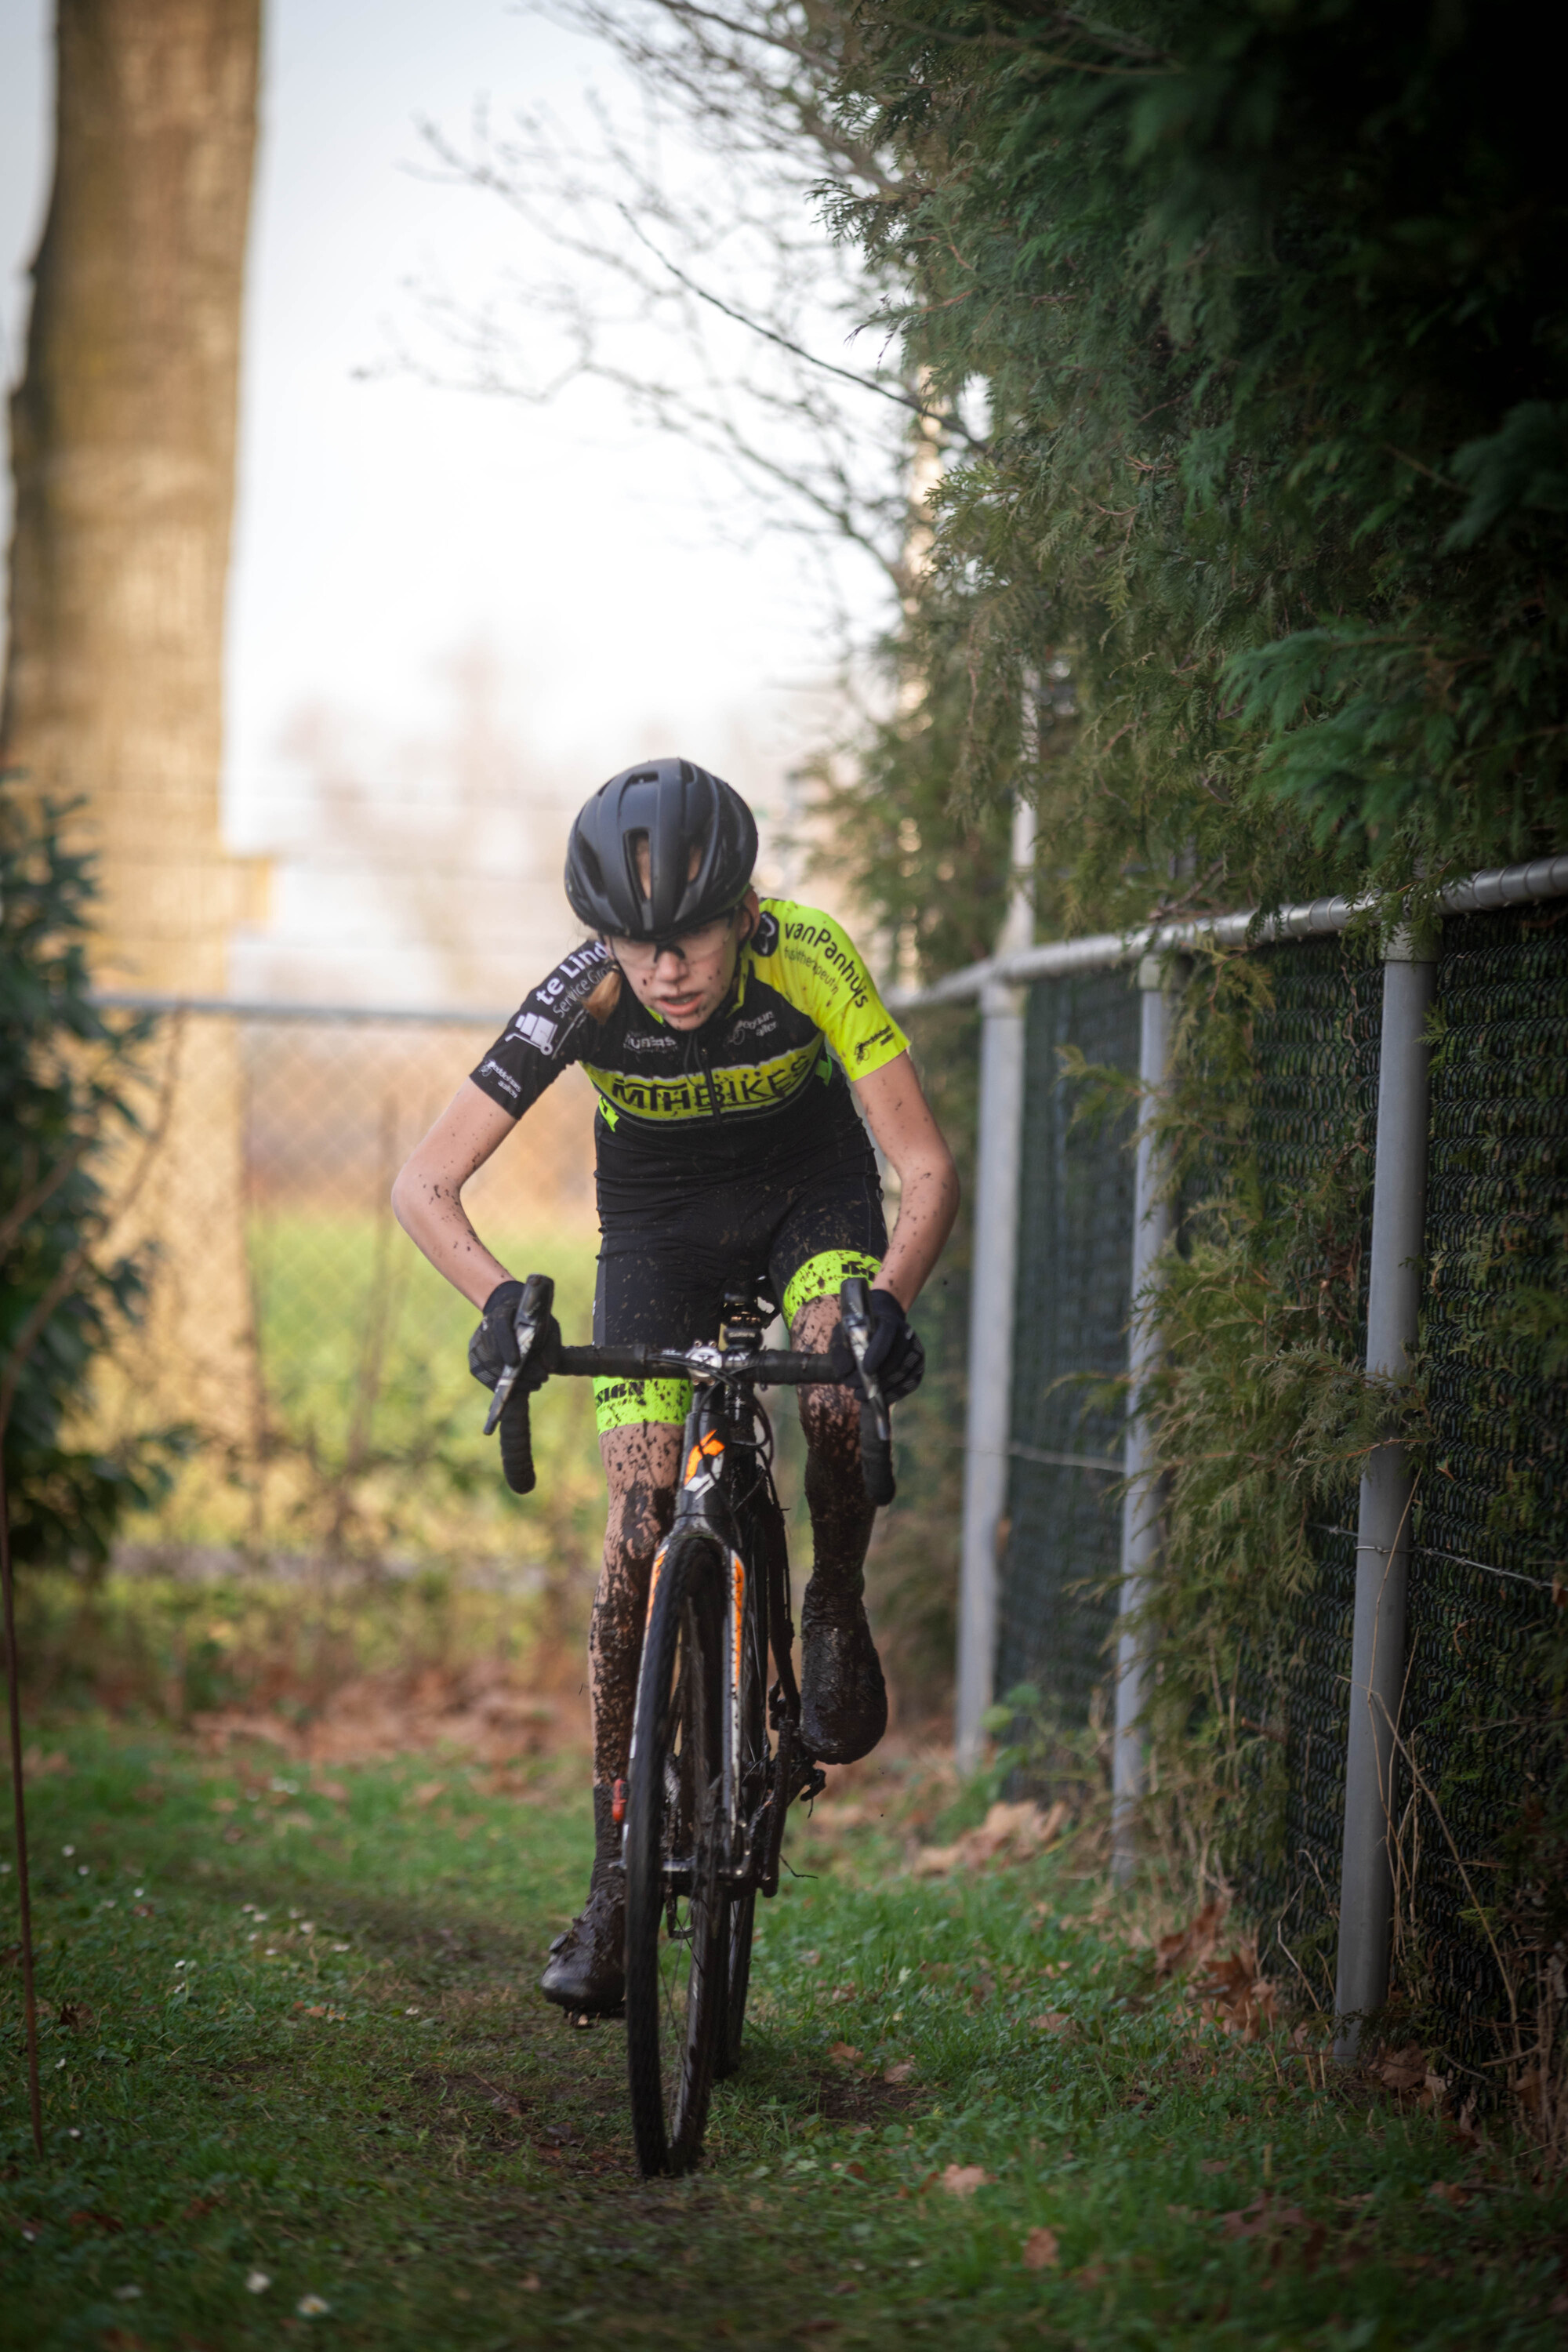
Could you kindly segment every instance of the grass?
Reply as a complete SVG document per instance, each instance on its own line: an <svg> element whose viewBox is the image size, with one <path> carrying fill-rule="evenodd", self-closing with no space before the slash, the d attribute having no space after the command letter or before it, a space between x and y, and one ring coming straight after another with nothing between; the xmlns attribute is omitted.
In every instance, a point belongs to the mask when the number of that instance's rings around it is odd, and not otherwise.
<svg viewBox="0 0 1568 2352"><path fill-rule="evenodd" d="M225 1757L96 1717L51 1730L32 1786L47 2138L41 2169L29 2149L16 1969L5 1969L0 2341L29 2347L222 2347L321 2340L380 2347L640 2345L1074 2347L1550 2347L1563 2340L1568 2201L1507 2144L1476 2147L1432 2116L1317 2073L1283 2035L1249 2046L1215 2036L1128 1941L1109 1898L1051 1857L948 1883L905 1871L896 1779L864 1784L859 1819L837 1798L792 1836L795 1877L763 1916L747 2063L716 2096L708 2167L692 2180L643 2184L629 2159L620 2027L570 2031L531 1991L546 1945L580 1895L588 1837L579 1762L538 1759L493 1796L482 1773L427 1756L320 1779L258 1751Z"/></svg>
<svg viewBox="0 0 1568 2352"><path fill-rule="evenodd" d="M364 1559L401 1556L432 1562L508 1561L521 1546L549 1559L570 1536L596 1549L600 1480L592 1399L585 1382L558 1382L534 1417L540 1493L522 1517L500 1479L496 1442L481 1436L487 1402L468 1370L467 1349L477 1315L383 1214L290 1211L253 1216L247 1237L255 1294L264 1428L240 1460L212 1445L197 1448L169 1498L126 1530L137 1544L220 1545ZM590 1328L595 1270L595 1240L580 1228L494 1233L495 1244L513 1265L549 1271L557 1282L557 1311L567 1336L584 1339Z"/></svg>

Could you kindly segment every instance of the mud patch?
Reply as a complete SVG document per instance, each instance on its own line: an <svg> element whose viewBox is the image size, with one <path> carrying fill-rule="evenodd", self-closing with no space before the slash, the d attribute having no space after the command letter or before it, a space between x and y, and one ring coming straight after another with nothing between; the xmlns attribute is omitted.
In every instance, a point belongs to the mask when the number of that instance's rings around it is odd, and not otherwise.
<svg viewBox="0 0 1568 2352"><path fill-rule="evenodd" d="M838 2123L873 2123L912 2116L927 2103L930 2095L926 2086L912 2083L889 2084L880 2075L847 2076L843 2074L815 2073L808 2079L816 2110L825 2121Z"/></svg>

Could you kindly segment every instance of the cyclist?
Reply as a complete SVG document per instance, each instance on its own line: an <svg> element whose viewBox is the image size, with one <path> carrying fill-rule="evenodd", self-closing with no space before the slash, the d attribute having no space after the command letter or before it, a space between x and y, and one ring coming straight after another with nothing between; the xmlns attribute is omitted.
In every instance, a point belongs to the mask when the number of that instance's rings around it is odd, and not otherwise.
<svg viewBox="0 0 1568 2352"><path fill-rule="evenodd" d="M924 1356L906 1316L945 1243L958 1203L957 1176L896 1025L846 932L824 913L752 887L758 834L750 808L731 785L683 759L658 759L618 773L586 802L569 836L567 898L593 935L537 985L401 1171L392 1196L398 1220L430 1260L482 1313L468 1352L472 1371L491 1389L518 1353L513 1320L522 1285L482 1244L462 1207L462 1189L567 1064L580 1063L598 1093L595 1139L601 1244L594 1318L595 1343L683 1345L716 1337L723 1291L740 1282L769 1287L801 1349L829 1350L839 1318L837 1292L847 1275L869 1276L875 1328L867 1360L892 1400L920 1381ZM541 1990L568 2011L616 2011L623 2000L624 1910L613 1788L626 1776L651 1559L671 1517L689 1390L682 1381L595 1381L596 1415L609 1495L607 1536L590 1633L595 1857L586 1906L552 1948ZM857 1406L841 1386L800 1391L815 1565L802 1607L802 1733L808 1752L829 1764L854 1761L877 1745L888 1719L884 1682L863 1605L863 1567L873 1516L860 1481ZM889 1244L868 1128L900 1182L899 1212Z"/></svg>

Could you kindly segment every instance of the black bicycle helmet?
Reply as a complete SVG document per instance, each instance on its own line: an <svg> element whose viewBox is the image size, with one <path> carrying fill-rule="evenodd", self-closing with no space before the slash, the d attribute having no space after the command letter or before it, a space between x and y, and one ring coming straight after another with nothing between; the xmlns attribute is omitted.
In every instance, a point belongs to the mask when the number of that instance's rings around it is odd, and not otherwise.
<svg viewBox="0 0 1568 2352"><path fill-rule="evenodd" d="M646 941L670 937L726 915L739 904L750 882L758 847L757 825L746 803L730 784L684 759L668 757L628 768L605 783L578 814L570 836L565 870L566 896L578 917L598 931ZM647 836L650 883L646 896L636 855L637 837Z"/></svg>

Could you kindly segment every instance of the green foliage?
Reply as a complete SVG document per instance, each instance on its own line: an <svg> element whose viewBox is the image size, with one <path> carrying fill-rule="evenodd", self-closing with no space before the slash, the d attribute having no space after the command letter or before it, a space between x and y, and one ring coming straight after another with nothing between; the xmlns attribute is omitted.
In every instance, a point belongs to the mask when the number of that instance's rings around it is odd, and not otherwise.
<svg viewBox="0 0 1568 2352"><path fill-rule="evenodd" d="M144 1290L145 1259L137 1254L99 1255L114 1210L106 1164L139 1127L135 1086L148 1024L106 1015L89 1002L86 946L94 887L89 861L64 847L59 827L69 812L51 807L35 820L13 793L0 790L0 1412L13 1550L17 1560L65 1559L101 1566L123 1513L162 1494L177 1433L151 1433L110 1454L72 1443L71 1427L89 1402L92 1363L137 1317Z"/></svg>
<svg viewBox="0 0 1568 2352"><path fill-rule="evenodd" d="M839 222L910 289L896 321L928 383L954 399L978 383L991 415L988 446L947 472L916 639L932 670L958 662L972 685L959 790L983 798L1010 779L1024 692L1056 657L1070 656L1083 716L1078 746L1047 770L1042 818L1068 873L1068 919L1139 918L1160 899L1236 905L1375 880L1388 889L1560 844L1564 833L1564 429L1568 328L1560 261L1568 214L1555 165L1554 99L1484 16L1399 6L1358 13L1330 0L1130 0L1112 21L958 0L904 0L865 17L840 95L856 123L898 155L903 173L871 199L843 193Z"/></svg>
<svg viewBox="0 0 1568 2352"><path fill-rule="evenodd" d="M903 660L930 682L962 681L945 745L949 807L973 815L1017 781L1028 710L1067 670L1075 699L1041 735L1039 910L1047 929L1120 927L1160 912L1299 900L1327 889L1426 897L1447 876L1562 847L1568 832L1563 708L1568 698L1568 308L1561 263L1568 218L1551 83L1479 12L1345 8L1335 0L1131 0L1109 18L966 0L900 0L861 16L839 101L892 163L877 191L838 193L838 224L909 290L886 319L931 394L985 417L984 438L944 474ZM1290 1066L1318 1125L1281 1181L1282 1104L1268 1094L1269 970L1244 956L1206 963L1189 992L1172 1140L1187 1221L1158 1307L1168 1361L1156 1403L1167 1499L1165 1565L1150 1605L1161 1668L1154 1712L1163 1786L1194 1851L1256 1864L1280 1837L1289 1722L1325 1521L1344 1521L1363 1454L1391 1422L1426 1445L1422 1378L1395 1399L1362 1374L1361 1291L1370 1114L1353 1054L1317 1043L1334 1073ZM1502 1461L1494 1538L1541 1556L1555 1458L1521 1446L1520 1381L1561 1348L1561 1255L1491 1200L1479 1163L1474 1197L1492 1261L1465 1270L1473 1360L1446 1339L1463 1444ZM1461 1776L1483 1777L1492 1685L1422 1664ZM1561 1921L1545 1898L1563 1815L1546 1776L1531 1783L1537 1821L1512 1864L1546 1949ZM1542 1753L1562 1733L1550 1663L1515 1708ZM883 760L887 837L913 783ZM1526 1110L1472 1130L1481 1161ZM1501 1045L1469 1044L1480 1072Z"/></svg>
<svg viewBox="0 0 1568 2352"><path fill-rule="evenodd" d="M1168 1826L1188 1855L1214 1856L1226 1874L1248 1879L1275 1856L1280 1834L1289 1675L1299 1641L1300 1600L1320 1579L1319 1526L1344 1517L1367 1452L1393 1428L1417 1444L1425 1434L1420 1388L1368 1381L1363 1366L1363 1257L1371 1158L1369 1107L1355 1086L1353 1041L1329 1024L1310 1051L1323 1092L1310 1096L1295 1068L1283 1073L1270 1099L1262 1076L1289 1021L1275 1000L1281 960L1219 951L1198 956L1183 990L1174 1085L1157 1114L1182 1211L1182 1240L1159 1266L1156 1293L1164 1354L1152 1399L1152 1430L1164 1492L1163 1564L1145 1612L1159 1667L1150 1713L1161 1787L1181 1818ZM1311 1135L1306 1150L1280 1145L1280 1111L1287 1106L1288 1131ZM1324 950L1286 950L1301 964L1321 961Z"/></svg>

